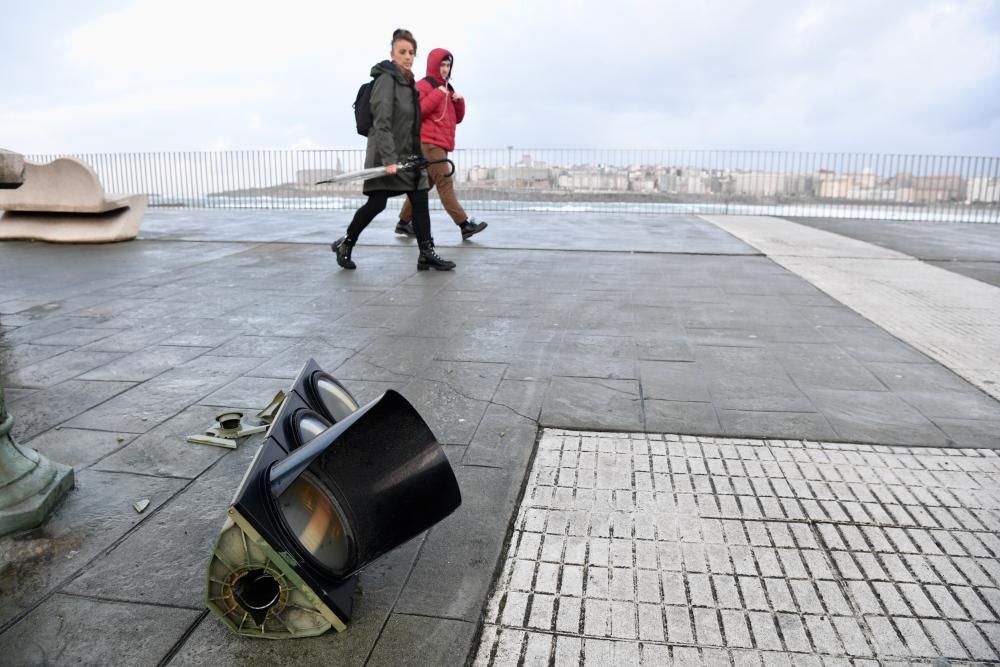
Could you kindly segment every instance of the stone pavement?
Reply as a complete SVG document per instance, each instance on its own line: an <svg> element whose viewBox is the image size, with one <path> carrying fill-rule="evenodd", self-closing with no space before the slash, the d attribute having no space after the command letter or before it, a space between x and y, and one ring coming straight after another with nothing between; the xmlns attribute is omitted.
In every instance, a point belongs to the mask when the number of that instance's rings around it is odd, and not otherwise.
<svg viewBox="0 0 1000 667"><path fill-rule="evenodd" d="M76 468L78 485L44 528L0 541L0 643L10 664L370 664L565 661L676 661L853 664L946 658L995 661L999 639L996 458L980 449L1000 446L1000 403L901 337L896 337L713 223L693 216L603 216L574 213L484 215L491 228L465 245L446 222L435 225L439 251L460 266L452 273L417 273L413 243L392 234L391 212L372 224L356 250L357 272L339 271L327 246L350 219L347 211L150 210L139 241L103 246L0 245L0 371L18 440ZM463 490L463 506L449 519L366 569L350 630L307 640L270 642L235 637L202 608L206 558L259 435L232 452L184 443L222 411L261 409L311 355L364 402L393 387L415 404L446 448ZM1000 238L1000 226L935 225L949 256L987 276L1000 257L956 238ZM652 515L619 525L615 513L636 507L660 509ZM553 597L548 626L539 614L524 596ZM572 520L571 498L593 503L585 526ZM576 604L580 608L575 639L559 623ZM545 548L550 535L562 536L557 559ZM152 502L142 515L131 508L140 497ZM879 239L891 249L904 235Z"/></svg>

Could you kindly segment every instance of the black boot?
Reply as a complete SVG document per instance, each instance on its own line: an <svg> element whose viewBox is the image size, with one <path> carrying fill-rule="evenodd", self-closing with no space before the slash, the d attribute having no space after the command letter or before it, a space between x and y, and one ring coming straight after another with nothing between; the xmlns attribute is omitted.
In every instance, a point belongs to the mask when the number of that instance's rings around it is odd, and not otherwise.
<svg viewBox="0 0 1000 667"><path fill-rule="evenodd" d="M412 222L407 222L400 220L396 223L395 232L397 234L409 236L415 236L415 231Z"/></svg>
<svg viewBox="0 0 1000 667"><path fill-rule="evenodd" d="M417 269L422 271L432 269L443 271L447 271L455 268L456 264L453 262L445 260L438 255L434 249L433 240L419 243L420 253L418 258Z"/></svg>
<svg viewBox="0 0 1000 667"><path fill-rule="evenodd" d="M339 266L345 269L356 269L356 263L351 260L351 253L355 242L349 239L345 236L338 239L331 245L331 249L336 255L336 260Z"/></svg>
<svg viewBox="0 0 1000 667"><path fill-rule="evenodd" d="M459 226L462 236L463 241L484 230L488 225L484 222L476 223L474 219L470 220L467 220L460 225Z"/></svg>

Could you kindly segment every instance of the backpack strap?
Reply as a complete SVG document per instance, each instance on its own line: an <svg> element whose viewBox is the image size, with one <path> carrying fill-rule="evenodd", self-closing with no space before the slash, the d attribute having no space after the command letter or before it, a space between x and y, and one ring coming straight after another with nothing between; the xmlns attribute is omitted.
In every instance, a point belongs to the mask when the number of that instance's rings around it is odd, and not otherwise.
<svg viewBox="0 0 1000 667"><path fill-rule="evenodd" d="M437 88L441 85L435 77L431 76L425 76L421 81L431 84L433 88ZM454 92L454 89L450 83L445 84L450 92Z"/></svg>

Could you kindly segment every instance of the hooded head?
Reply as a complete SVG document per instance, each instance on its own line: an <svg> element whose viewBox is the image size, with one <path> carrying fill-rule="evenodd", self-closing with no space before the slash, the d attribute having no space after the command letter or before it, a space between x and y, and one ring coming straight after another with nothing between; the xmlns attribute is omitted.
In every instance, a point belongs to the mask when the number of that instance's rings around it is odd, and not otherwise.
<svg viewBox="0 0 1000 667"><path fill-rule="evenodd" d="M442 80L440 69L443 62L451 62L453 72L453 56L448 50L441 48L434 48L429 53L427 59L427 70L426 75L432 77L437 80Z"/></svg>

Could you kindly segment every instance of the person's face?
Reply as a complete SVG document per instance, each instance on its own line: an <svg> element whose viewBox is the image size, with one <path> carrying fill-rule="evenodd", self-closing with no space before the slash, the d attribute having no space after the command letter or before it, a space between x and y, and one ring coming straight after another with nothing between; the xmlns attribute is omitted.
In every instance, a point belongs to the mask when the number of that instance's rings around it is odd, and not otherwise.
<svg viewBox="0 0 1000 667"><path fill-rule="evenodd" d="M452 63L446 60L441 63L440 67L440 71L441 79L445 81L449 80Z"/></svg>
<svg viewBox="0 0 1000 667"><path fill-rule="evenodd" d="M412 44L408 40L401 39L393 42L391 53L391 58L392 62L405 71L411 71L415 55L415 50Z"/></svg>

